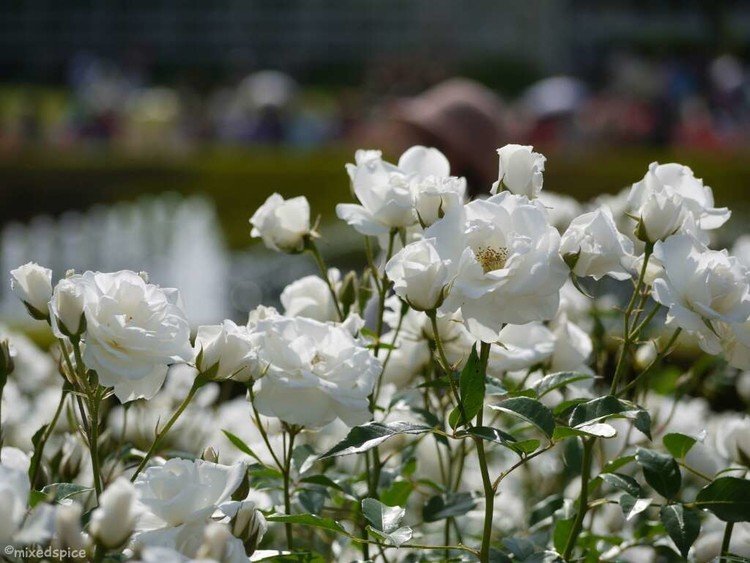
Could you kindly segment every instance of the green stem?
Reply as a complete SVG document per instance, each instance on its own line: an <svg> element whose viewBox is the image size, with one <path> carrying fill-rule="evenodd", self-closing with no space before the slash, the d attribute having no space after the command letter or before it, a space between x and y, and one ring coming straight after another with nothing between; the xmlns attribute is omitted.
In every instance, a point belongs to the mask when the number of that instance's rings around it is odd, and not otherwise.
<svg viewBox="0 0 750 563"><path fill-rule="evenodd" d="M646 375L650 373L653 368L670 353L673 346L682 331L682 330L679 326L673 333L670 339L664 348L648 366L639 374L619 391L615 394L619 396L625 393L639 383Z"/></svg>
<svg viewBox="0 0 750 563"><path fill-rule="evenodd" d="M453 378L453 373L445 352L442 340L440 336L437 322L436 311L432 310L426 313L431 322L433 332L433 336L440 366L448 379L450 387L455 399L461 415L461 419L463 424L470 426L471 422L468 418L461 400L459 391Z"/></svg>
<svg viewBox="0 0 750 563"><path fill-rule="evenodd" d="M581 470L581 489L578 506L578 510L562 556L565 561L569 560L575 548L579 536L583 528L583 523L588 507L588 489L590 477L595 439L583 439L583 454Z"/></svg>
<svg viewBox="0 0 750 563"><path fill-rule="evenodd" d="M721 554L720 563L725 563L729 561L731 538L733 532L734 522L727 522L723 536L720 555Z"/></svg>
<svg viewBox="0 0 750 563"><path fill-rule="evenodd" d="M625 358L627 357L632 340L631 338L630 321L637 299L643 287L648 264L653 249L652 245L647 243L644 253L643 262L635 288L629 302L624 315L624 319L623 342L621 346L611 386L610 394L614 394L617 390L625 365Z"/></svg>
<svg viewBox="0 0 750 563"><path fill-rule="evenodd" d="M167 423L157 434L148 451L132 476L130 481L134 482L138 476L158 449L160 443L190 403L198 390L204 382L199 375L194 382L188 394L171 417Z"/></svg>
<svg viewBox="0 0 750 563"><path fill-rule="evenodd" d="M294 442L297 431L293 426L288 431L289 440L288 441L288 448L285 452L283 474L283 486L285 514L291 516L291 495L290 482L291 464ZM287 545L289 551L293 551L293 537L292 524L288 522L285 525Z"/></svg>
<svg viewBox="0 0 750 563"><path fill-rule="evenodd" d="M43 453L47 442L52 433L53 432L63 408L67 395L67 391L64 386L57 407L52 419L45 430L40 440L37 445L36 450L32 456L33 464L30 471L30 483L32 488L34 488L37 481L38 475L43 457Z"/></svg>
<svg viewBox="0 0 750 563"><path fill-rule="evenodd" d="M102 396L97 388L89 397L89 413L90 417L89 426L89 445L97 502L103 490L100 461L99 456L99 408Z"/></svg>
<svg viewBox="0 0 750 563"><path fill-rule="evenodd" d="M328 270L322 257L317 247L312 238L307 238L307 247L314 259L322 277L326 283L337 313L337 315L340 321L344 321L344 316L340 306L338 298L334 287L328 275Z"/></svg>
<svg viewBox="0 0 750 563"><path fill-rule="evenodd" d="M388 279L384 270L380 282L378 304L378 311L376 323L376 341L374 347L374 355L377 357L379 353L381 344L380 339L383 331L384 321L385 304L387 291L389 287ZM388 247L386 252L385 263L389 261L392 255L394 246L395 239L398 229L390 229Z"/></svg>
<svg viewBox="0 0 750 563"><path fill-rule="evenodd" d="M475 437L475 441L482 479L485 497L485 511L482 541L479 558L482 563L489 563L490 547L492 531L492 522L494 511L494 505L495 491L489 473L488 465L483 441L480 437ZM486 373L490 350L490 344L482 342L480 348L479 368L481 374L486 375ZM481 406L476 418L476 426L482 426L483 418L483 409Z"/></svg>

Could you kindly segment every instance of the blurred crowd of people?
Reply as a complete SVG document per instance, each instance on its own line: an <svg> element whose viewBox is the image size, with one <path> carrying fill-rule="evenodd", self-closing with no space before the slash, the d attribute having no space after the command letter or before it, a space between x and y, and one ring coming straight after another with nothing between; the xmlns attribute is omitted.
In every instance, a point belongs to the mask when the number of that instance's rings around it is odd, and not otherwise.
<svg viewBox="0 0 750 563"><path fill-rule="evenodd" d="M746 62L730 54L698 62L687 57L655 58L626 53L609 55L598 78L583 79L570 75L549 76L529 86L512 99L475 81L435 73L425 89L415 83L395 85L365 83L361 88L316 88L299 84L292 76L276 70L262 70L205 91L184 84L166 87L147 80L146 73L129 71L124 67L94 56L82 54L71 61L66 86L57 90L0 85L0 155L35 145L60 148L101 147L148 153L187 151L203 143L226 145L279 145L287 147L313 147L349 139L361 145L368 142L397 151L416 142L433 144L451 155L468 176L491 177L494 171L476 169L474 162L487 162L487 152L509 141L533 144L544 148L572 146L579 148L635 144L689 147L708 151L750 145L750 83Z"/></svg>

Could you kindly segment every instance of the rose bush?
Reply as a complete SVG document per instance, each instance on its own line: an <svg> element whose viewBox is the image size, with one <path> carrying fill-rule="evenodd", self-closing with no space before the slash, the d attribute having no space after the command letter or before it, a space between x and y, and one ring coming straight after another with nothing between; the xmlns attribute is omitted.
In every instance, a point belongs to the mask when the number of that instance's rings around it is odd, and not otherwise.
<svg viewBox="0 0 750 563"><path fill-rule="evenodd" d="M68 273L62 278L32 262L11 271L11 287L33 318L48 324L54 343L47 355L22 335L3 329L0 341L0 538L11 561L19 547L76 550L67 560L118 561L591 561L745 561L750 555L750 278L745 236L730 251L715 245L730 211L716 206L711 190L684 165L652 163L644 177L622 192L584 203L542 189L545 157L527 146L509 145L498 150L499 180L482 196L466 202L466 180L453 176L447 157L432 147L411 147L392 165L377 151L358 151L347 169L356 203L340 203L336 214L366 239L363 271L329 269L315 242L326 233L311 225L308 200L274 194L251 216L252 234L274 252L309 255L319 273L291 282L280 295L280 308L259 306L242 319L226 319L191 330L176 290L162 288L133 271Z"/></svg>

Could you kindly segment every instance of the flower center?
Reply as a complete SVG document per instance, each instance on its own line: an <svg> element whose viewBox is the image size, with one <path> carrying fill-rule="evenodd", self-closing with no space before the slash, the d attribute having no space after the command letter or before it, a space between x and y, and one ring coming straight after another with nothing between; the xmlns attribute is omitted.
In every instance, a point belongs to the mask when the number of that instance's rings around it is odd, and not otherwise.
<svg viewBox="0 0 750 563"><path fill-rule="evenodd" d="M475 256L481 265L485 273L504 268L509 255L509 249L505 247L499 247L495 248L491 247L479 247L475 252Z"/></svg>

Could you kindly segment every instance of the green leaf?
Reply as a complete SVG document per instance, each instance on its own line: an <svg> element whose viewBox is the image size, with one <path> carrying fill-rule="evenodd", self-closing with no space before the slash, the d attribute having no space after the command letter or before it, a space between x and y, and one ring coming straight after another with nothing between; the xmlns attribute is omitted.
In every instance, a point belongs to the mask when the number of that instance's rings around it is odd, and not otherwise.
<svg viewBox="0 0 750 563"><path fill-rule="evenodd" d="M473 427L464 431L460 431L456 433L457 438L469 435L473 435L488 441L504 445L518 441L512 436L512 435L496 428L481 426L483 427Z"/></svg>
<svg viewBox="0 0 750 563"><path fill-rule="evenodd" d="M662 507L660 511L660 519L669 535L679 550L683 557L687 558L688 552L700 533L701 525L700 517L696 511L684 508L682 504L671 504Z"/></svg>
<svg viewBox="0 0 750 563"><path fill-rule="evenodd" d="M481 373L479 359L475 348L472 348L470 355L460 375L459 382L459 389L461 401L464 409L464 413L469 420L462 422L467 423L477 415L483 407L485 394L485 378L483 373Z"/></svg>
<svg viewBox="0 0 750 563"><path fill-rule="evenodd" d="M349 535L345 528L335 520L318 516L311 514L296 514L292 515L276 514L266 517L266 520L270 522L287 523L313 527L347 535Z"/></svg>
<svg viewBox="0 0 750 563"><path fill-rule="evenodd" d="M607 462L602 469L602 473L608 473L615 472L619 469L635 461L635 455L626 455Z"/></svg>
<svg viewBox="0 0 750 563"><path fill-rule="evenodd" d="M593 379L594 375L580 372L558 372L547 375L537 382L533 386L539 398L540 398L552 391L557 389L582 380Z"/></svg>
<svg viewBox="0 0 750 563"><path fill-rule="evenodd" d="M406 506L409 497L414 489L414 485L409 481L402 480L400 481L395 481L384 491L379 495L382 502L390 506Z"/></svg>
<svg viewBox="0 0 750 563"><path fill-rule="evenodd" d="M432 427L404 422L392 422L387 424L378 422L371 422L352 428L344 440L319 457L320 460L332 457L346 455L362 453L377 446L389 438L401 434L420 434L433 431Z"/></svg>
<svg viewBox="0 0 750 563"><path fill-rule="evenodd" d="M462 492L458 493L450 493L443 495L436 495L429 499L423 508L423 520L426 522L433 522L452 517L460 516L475 508L476 504L471 493Z"/></svg>
<svg viewBox="0 0 750 563"><path fill-rule="evenodd" d="M574 520L572 517L567 519L558 519L555 523L553 534L553 545L558 553L563 553L565 548L573 526Z"/></svg>
<svg viewBox="0 0 750 563"><path fill-rule="evenodd" d="M609 485L617 489L627 493L633 497L640 497L642 492L640 486L636 480L629 476L618 473L605 473L600 475L603 481Z"/></svg>
<svg viewBox="0 0 750 563"><path fill-rule="evenodd" d="M405 509L399 506L393 507L388 506L373 498L364 498L361 503L362 513L375 530L383 532L387 534L396 530L399 526L401 520L405 514Z"/></svg>
<svg viewBox="0 0 750 563"><path fill-rule="evenodd" d="M529 520L529 524L532 526L543 520L550 517L558 510L564 506L564 499L562 495L552 495L536 504L532 509Z"/></svg>
<svg viewBox="0 0 750 563"><path fill-rule="evenodd" d="M304 483L316 485L328 488L333 488L344 492L344 489L330 478L324 475L312 475L300 479L300 483Z"/></svg>
<svg viewBox="0 0 750 563"><path fill-rule="evenodd" d="M59 503L74 496L94 491L93 488L71 483L56 483L45 486L40 492L49 498L51 497L56 503Z"/></svg>
<svg viewBox="0 0 750 563"><path fill-rule="evenodd" d="M540 441L536 439L529 439L531 440L517 441L519 442L508 443L507 446L519 455L523 457L532 453L538 449L540 445Z"/></svg>
<svg viewBox="0 0 750 563"><path fill-rule="evenodd" d="M407 526L401 527L394 530L392 532L386 533L375 530L372 526L368 526L368 530L374 535L382 540L387 540L398 548L412 538L413 532L411 528Z"/></svg>
<svg viewBox="0 0 750 563"><path fill-rule="evenodd" d="M720 477L699 491L695 501L696 507L709 510L720 519L726 522L750 522L750 480L733 477Z"/></svg>
<svg viewBox="0 0 750 563"><path fill-rule="evenodd" d="M505 411L520 417L540 429L548 438L552 438L555 427L554 417L551 411L539 401L526 397L515 397L508 399L497 405L491 405L490 407L495 410Z"/></svg>
<svg viewBox="0 0 750 563"><path fill-rule="evenodd" d="M629 520L647 509L653 502L651 498L636 498L628 493L624 493L620 498L619 502L624 515L625 515L626 520Z"/></svg>
<svg viewBox="0 0 750 563"><path fill-rule="evenodd" d="M679 491L682 483L680 470L678 465L673 457L643 448L638 448L635 457L636 461L641 467L645 478L649 485L657 492L666 498L670 499L674 498Z"/></svg>
<svg viewBox="0 0 750 563"><path fill-rule="evenodd" d="M240 438L234 434L226 430L222 430L223 433L232 444L240 451L250 456L260 463L263 463L259 456Z"/></svg>
<svg viewBox="0 0 750 563"><path fill-rule="evenodd" d="M574 428L560 426L556 427L553 436L553 441L558 441L573 437L590 437L611 438L616 436L617 432L615 428L608 424L604 423L593 423Z"/></svg>
<svg viewBox="0 0 750 563"><path fill-rule="evenodd" d="M48 426L45 424L37 430L32 437L33 453L30 462L28 474L30 479L32 476L33 468L41 463L42 450L39 446L43 436ZM30 483L32 488L35 487L35 483Z"/></svg>
<svg viewBox="0 0 750 563"><path fill-rule="evenodd" d="M697 441L696 438L680 433L669 433L663 436L663 443L666 449L677 459L683 459L694 445Z"/></svg>

